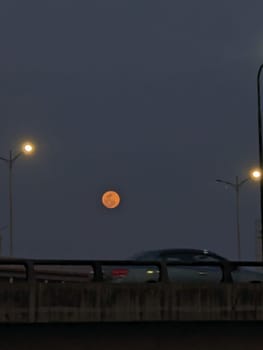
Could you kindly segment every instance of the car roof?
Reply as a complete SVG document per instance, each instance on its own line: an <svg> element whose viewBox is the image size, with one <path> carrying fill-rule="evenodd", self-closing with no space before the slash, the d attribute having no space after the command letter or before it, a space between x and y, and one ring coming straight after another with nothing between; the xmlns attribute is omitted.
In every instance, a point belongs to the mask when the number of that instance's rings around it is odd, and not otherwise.
<svg viewBox="0 0 263 350"><path fill-rule="evenodd" d="M203 254L201 255L208 254L217 257L221 259L226 260L225 258L213 252L206 249L202 249L182 248L177 248L171 249L173 248L167 248L169 249L164 249L146 250L141 252L136 256L142 256L146 254L150 254L164 256L162 255L190 254Z"/></svg>

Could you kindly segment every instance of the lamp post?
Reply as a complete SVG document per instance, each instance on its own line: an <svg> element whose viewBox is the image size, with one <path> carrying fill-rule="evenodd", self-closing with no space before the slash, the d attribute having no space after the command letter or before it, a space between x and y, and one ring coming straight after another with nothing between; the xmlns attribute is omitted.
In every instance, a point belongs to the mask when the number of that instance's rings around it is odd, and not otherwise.
<svg viewBox="0 0 263 350"><path fill-rule="evenodd" d="M30 154L34 151L34 147L33 145L29 143L25 143L22 148L22 150L14 155L13 154L12 150L9 151L9 158L0 157L0 160L4 161L8 166L9 172L9 223L9 255L13 257L13 180L12 182L13 176L13 166L15 161L23 154Z"/></svg>
<svg viewBox="0 0 263 350"><path fill-rule="evenodd" d="M0 256L2 256L2 241L3 243L2 231L6 229L8 226L6 225L2 226L0 228Z"/></svg>
<svg viewBox="0 0 263 350"><path fill-rule="evenodd" d="M258 119L258 134L259 154L259 167L262 172L263 170L263 158L262 137L262 126L261 105L261 95L260 82L260 78L263 66L263 64L261 64L258 70L257 77L257 99ZM261 248L262 260L263 258L263 177L261 177L260 182L260 222L261 244Z"/></svg>
<svg viewBox="0 0 263 350"><path fill-rule="evenodd" d="M251 172L250 177L240 181L238 176L235 177L235 183L231 183L231 182L219 179L216 180L216 182L225 184L225 185L229 186L235 190L236 196L236 219L237 239L237 246L238 260L241 260L241 249L240 228L240 189L245 183L251 179L256 180L261 180L261 174L260 170L254 170L252 171Z"/></svg>

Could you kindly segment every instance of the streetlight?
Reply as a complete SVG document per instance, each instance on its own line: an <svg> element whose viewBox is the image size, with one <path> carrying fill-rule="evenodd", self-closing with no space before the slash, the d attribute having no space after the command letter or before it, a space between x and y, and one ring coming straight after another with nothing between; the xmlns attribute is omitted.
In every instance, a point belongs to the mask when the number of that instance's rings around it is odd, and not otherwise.
<svg viewBox="0 0 263 350"><path fill-rule="evenodd" d="M28 155L33 153L34 149L34 145L28 142L22 145L21 151L20 151L14 155L13 154L12 150L9 151L9 158L0 157L0 160L4 161L8 166L9 172L9 233L10 237L9 246L9 255L13 257L13 187L12 183L13 167L14 162L23 154L24 154Z"/></svg>
<svg viewBox="0 0 263 350"><path fill-rule="evenodd" d="M261 172L259 169L255 169L250 172L250 177L240 181L238 176L235 177L235 183L219 179L216 180L216 182L225 184L226 185L231 187L235 190L236 196L236 217L237 237L237 244L238 260L242 259L241 258L241 250L240 231L240 227L239 202L239 195L240 189L247 181L251 179L256 181L257 180L261 180Z"/></svg>
<svg viewBox="0 0 263 350"><path fill-rule="evenodd" d="M263 170L263 156L262 137L262 126L261 105L261 98L260 83L260 79L261 73L263 66L263 64L261 64L258 70L257 77L257 94L258 124L258 133L259 153L259 167L262 172ZM261 216L260 220L261 224L260 226L261 238L261 246L262 260L263 258L263 177L261 177L260 182L260 206Z"/></svg>

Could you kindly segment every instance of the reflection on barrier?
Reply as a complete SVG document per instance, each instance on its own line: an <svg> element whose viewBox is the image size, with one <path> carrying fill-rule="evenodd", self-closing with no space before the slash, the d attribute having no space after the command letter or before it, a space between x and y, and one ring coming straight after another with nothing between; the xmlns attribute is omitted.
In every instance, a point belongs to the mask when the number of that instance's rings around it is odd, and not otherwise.
<svg viewBox="0 0 263 350"><path fill-rule="evenodd" d="M171 266L192 266L219 267L222 272L222 277L221 282L226 283L232 283L232 272L239 267L263 267L263 262L245 261L196 262L182 262L178 261L174 262L154 261L119 260L40 260L18 259L0 258L0 280L7 279L11 282L21 280L51 282L53 281L70 282L106 282L111 280L107 271L117 267L119 272L123 271L125 267L129 266L154 267L158 269L158 282L170 283L168 269Z"/></svg>

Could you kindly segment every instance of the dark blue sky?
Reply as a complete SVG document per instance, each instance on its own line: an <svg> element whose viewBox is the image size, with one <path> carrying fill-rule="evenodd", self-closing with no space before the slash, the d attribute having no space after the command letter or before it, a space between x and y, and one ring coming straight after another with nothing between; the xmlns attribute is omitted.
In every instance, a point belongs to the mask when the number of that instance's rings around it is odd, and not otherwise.
<svg viewBox="0 0 263 350"><path fill-rule="evenodd" d="M250 2L243 0L184 0L140 1L116 0L51 0L39 1L3 0L0 4L0 118L1 122L0 155L7 156L10 148L15 150L23 140L30 139L38 145L34 157L18 159L14 170L14 251L17 256L48 258L125 258L138 251L151 248L182 247L206 248L231 258L236 258L235 196L234 191L216 183L216 178L234 181L236 175L246 179L249 169L258 163L256 80L257 69L263 61L263 4L261 0ZM241 190L241 218L242 258L255 259L255 222L259 217L259 185L248 182ZM8 223L8 193L7 170L5 164L0 164L0 226ZM121 206L115 210L107 210L100 205L101 192L108 189L117 189L122 197ZM3 254L8 254L8 231L3 231Z"/></svg>

